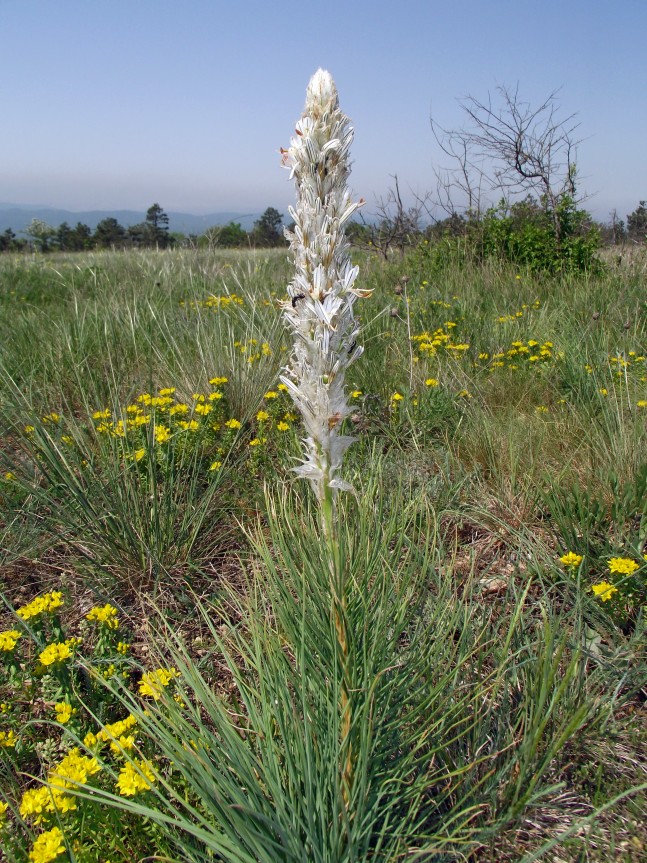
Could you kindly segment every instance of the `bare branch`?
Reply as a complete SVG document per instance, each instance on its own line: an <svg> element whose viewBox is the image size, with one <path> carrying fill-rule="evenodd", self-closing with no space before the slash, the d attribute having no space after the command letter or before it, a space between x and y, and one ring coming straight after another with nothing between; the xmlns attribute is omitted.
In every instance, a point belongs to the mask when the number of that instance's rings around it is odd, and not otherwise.
<svg viewBox="0 0 647 863"><path fill-rule="evenodd" d="M478 216L495 191L507 201L512 197L535 195L547 211L555 214L558 203L565 195L575 199L575 159L578 142L574 135L579 126L574 113L560 120L558 91L554 91L536 108L521 99L518 85L513 88L503 86L496 89L494 101L490 93L484 102L471 95L459 102L467 120L466 126L456 129L444 129L434 118L430 118L434 138L442 153L450 158L450 166L436 170L437 186L440 206L447 212L455 212L457 198L463 201L465 208Z"/></svg>

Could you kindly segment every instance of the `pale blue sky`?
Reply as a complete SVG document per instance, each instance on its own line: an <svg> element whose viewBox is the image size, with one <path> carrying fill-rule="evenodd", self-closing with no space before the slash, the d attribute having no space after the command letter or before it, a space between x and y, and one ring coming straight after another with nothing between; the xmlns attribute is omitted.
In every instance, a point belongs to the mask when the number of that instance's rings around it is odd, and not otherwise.
<svg viewBox="0 0 647 863"><path fill-rule="evenodd" d="M563 115L578 112L582 139L578 155L581 188L591 195L586 206L603 220L614 206L622 218L647 196L647 113L645 109L647 0L613 3L594 0L324 0L271 0L0 0L0 201L81 209L145 208L157 200L166 210L259 212L272 205L283 211L295 196L286 171L279 169L279 146L288 144L294 123L301 113L308 78L320 65L329 70L337 82L342 106L356 128L352 188L371 203L397 173L403 187L423 192L434 187L434 149L429 120L430 109L445 127L461 122L456 99L471 94L482 100L499 85L516 85L525 99L535 104L559 87Z"/></svg>

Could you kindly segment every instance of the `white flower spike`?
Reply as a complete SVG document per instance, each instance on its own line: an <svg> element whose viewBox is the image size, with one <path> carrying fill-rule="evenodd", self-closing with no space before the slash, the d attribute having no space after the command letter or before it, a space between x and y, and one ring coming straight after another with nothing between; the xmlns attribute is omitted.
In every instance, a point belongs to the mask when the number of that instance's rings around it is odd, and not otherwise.
<svg viewBox="0 0 647 863"><path fill-rule="evenodd" d="M352 266L344 224L365 201L352 202L347 182L350 171L348 155L354 132L349 120L341 111L336 87L330 73L319 68L308 85L304 112L296 127L289 149L281 151L283 164L290 169L296 185L297 203L288 209L295 228L285 232L296 274L288 287L288 299L283 303L284 317L294 336L294 344L289 363L281 377L302 415L307 434L303 464L295 469L299 475L310 480L320 501L331 501L336 490L351 488L336 476L346 450L354 439L340 434L341 424L351 411L344 393L345 372L349 365L361 356L363 349L357 345L358 326L353 314L354 301L371 293L355 288L359 268Z"/></svg>

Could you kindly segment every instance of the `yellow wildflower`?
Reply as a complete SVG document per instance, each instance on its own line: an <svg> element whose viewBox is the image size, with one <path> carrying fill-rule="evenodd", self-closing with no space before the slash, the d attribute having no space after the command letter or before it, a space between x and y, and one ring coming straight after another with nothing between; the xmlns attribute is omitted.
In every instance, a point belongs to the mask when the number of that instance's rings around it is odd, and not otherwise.
<svg viewBox="0 0 647 863"><path fill-rule="evenodd" d="M241 422L234 418L231 418L223 424L228 428L234 430L241 428Z"/></svg>
<svg viewBox="0 0 647 863"><path fill-rule="evenodd" d="M145 673L139 683L139 691L141 695L148 696L158 700L161 696L163 688L168 686L172 680L180 676L178 671L173 667L169 669L158 668L154 671Z"/></svg>
<svg viewBox="0 0 647 863"><path fill-rule="evenodd" d="M228 382L228 378L226 377L215 377L211 379L210 378L209 383L214 386L219 386Z"/></svg>
<svg viewBox="0 0 647 863"><path fill-rule="evenodd" d="M593 593L603 601L607 601L611 599L614 593L618 593L618 589L610 583L605 581L591 586Z"/></svg>
<svg viewBox="0 0 647 863"><path fill-rule="evenodd" d="M117 615L117 609L108 603L107 602L104 606L92 608L86 616L87 620L96 622L104 625L109 629L117 629L119 625L119 621Z"/></svg>
<svg viewBox="0 0 647 863"><path fill-rule="evenodd" d="M269 391L264 394L264 399L269 400L275 399L278 398L278 392L274 391Z"/></svg>
<svg viewBox="0 0 647 863"><path fill-rule="evenodd" d="M430 387L436 387L439 385L439 381L437 379L433 378L429 378L425 380L425 386Z"/></svg>
<svg viewBox="0 0 647 863"><path fill-rule="evenodd" d="M47 786L39 786L39 787L26 790L22 796L19 808L19 813L23 819L33 818L38 824L42 819L42 815L46 812L54 810L52 793Z"/></svg>
<svg viewBox="0 0 647 863"><path fill-rule="evenodd" d="M155 779L150 763L142 759L136 759L132 762L128 762L121 770L118 778L116 787L120 795L125 796L135 796L138 792L149 790Z"/></svg>
<svg viewBox="0 0 647 863"><path fill-rule="evenodd" d="M16 733L12 730L5 732L0 730L0 747L10 748L14 748L17 740Z"/></svg>
<svg viewBox="0 0 647 863"><path fill-rule="evenodd" d="M58 591L54 591L36 598L28 604L16 610L17 615L23 620L28 620L40 614L53 611L63 605L62 593Z"/></svg>
<svg viewBox="0 0 647 863"><path fill-rule="evenodd" d="M184 430L193 432L199 430L199 425L198 421L194 420L185 421L181 420L178 422L178 426Z"/></svg>
<svg viewBox="0 0 647 863"><path fill-rule="evenodd" d="M263 410L259 410L256 416L256 421L261 422L268 420L270 416L269 413Z"/></svg>
<svg viewBox="0 0 647 863"><path fill-rule="evenodd" d="M573 569L579 566L583 559L583 556L571 551L570 551L562 555L559 559L564 567Z"/></svg>
<svg viewBox="0 0 647 863"><path fill-rule="evenodd" d="M71 705L66 702L60 702L54 705L55 712L57 721L61 724L66 724L77 711Z"/></svg>
<svg viewBox="0 0 647 863"><path fill-rule="evenodd" d="M22 633L17 630L8 630L6 631L0 632L0 651L8 652L13 651L19 638L22 637Z"/></svg>
<svg viewBox="0 0 647 863"><path fill-rule="evenodd" d="M97 735L97 739L101 741L106 741L118 738L125 734L136 726L138 720L132 714L128 714L125 718L104 726Z"/></svg>
<svg viewBox="0 0 647 863"><path fill-rule="evenodd" d="M206 403L198 403L195 407L195 413L203 416L208 415L213 409L213 405Z"/></svg>
<svg viewBox="0 0 647 863"><path fill-rule="evenodd" d="M39 654L39 660L43 666L49 666L64 661L72 656L72 651L66 643L51 643Z"/></svg>
<svg viewBox="0 0 647 863"><path fill-rule="evenodd" d="M61 790L68 789L76 785L86 783L88 777L100 772L101 766L96 758L82 755L78 747L74 747L68 751L67 755L55 766L48 772L48 781L51 788Z"/></svg>
<svg viewBox="0 0 647 863"><path fill-rule="evenodd" d="M29 854L29 860L33 863L49 863L65 851L64 836L59 827L55 826L49 830L42 833L36 838L32 849Z"/></svg>
<svg viewBox="0 0 647 863"><path fill-rule="evenodd" d="M134 735L122 735L117 739L110 740L110 750L115 755L120 756L134 748L135 744L135 739Z"/></svg>
<svg viewBox="0 0 647 863"><path fill-rule="evenodd" d="M609 572L626 575L630 575L638 569L640 565L632 559L626 558L611 558L608 563Z"/></svg>
<svg viewBox="0 0 647 863"><path fill-rule="evenodd" d="M161 444L165 443L170 439L171 435L170 429L165 426L161 425L155 427L154 435L156 443Z"/></svg>
<svg viewBox="0 0 647 863"><path fill-rule="evenodd" d="M286 431L290 428L289 424L283 421L280 422L276 424L278 425L276 426L279 431Z"/></svg>
<svg viewBox="0 0 647 863"><path fill-rule="evenodd" d="M209 471L215 471L219 469L222 465L222 461L217 460L213 462L212 462L209 468Z"/></svg>

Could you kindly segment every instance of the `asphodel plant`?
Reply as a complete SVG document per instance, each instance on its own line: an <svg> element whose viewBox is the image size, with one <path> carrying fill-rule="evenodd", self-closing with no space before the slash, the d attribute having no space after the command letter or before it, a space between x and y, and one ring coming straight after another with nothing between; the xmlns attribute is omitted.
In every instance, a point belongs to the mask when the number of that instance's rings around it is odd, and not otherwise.
<svg viewBox="0 0 647 863"><path fill-rule="evenodd" d="M303 418L306 431L304 457L296 472L311 482L318 500L330 578L330 599L342 680L340 691L340 777L343 801L347 806L354 782L353 767L356 756L351 738L353 718L346 582L336 531L335 497L338 491L352 488L338 476L344 453L354 439L341 433L342 423L350 412L344 388L346 370L364 351L357 341L359 330L353 311L354 300L369 293L355 287L359 267L351 265L350 246L345 236L345 224L364 201L353 202L347 183L350 171L349 152L354 132L349 120L340 108L337 90L330 73L319 68L308 84L305 107L288 149L282 151L284 165L289 167L296 184L297 199L295 207L288 208L295 227L286 233L295 270L284 306L284 316L295 338L290 360L281 377Z"/></svg>
<svg viewBox="0 0 647 863"><path fill-rule="evenodd" d="M295 472L311 481L321 508L323 529L329 539L334 523L334 504L336 491L351 489L338 475L344 453L354 438L340 433L342 424L350 411L344 390L345 372L352 362L361 356L363 349L357 342L358 328L353 312L354 300L369 293L355 287L359 268L351 264L349 244L345 236L345 225L364 200L353 202L347 183L350 171L349 152L354 132L349 120L341 110L335 83L327 71L319 69L308 84L305 107L288 150L282 150L283 164L290 169L296 185L297 201L289 210L295 229L286 232L295 271L284 306L285 319L294 336L292 353L282 378L302 416L307 435L304 441L305 456Z"/></svg>

